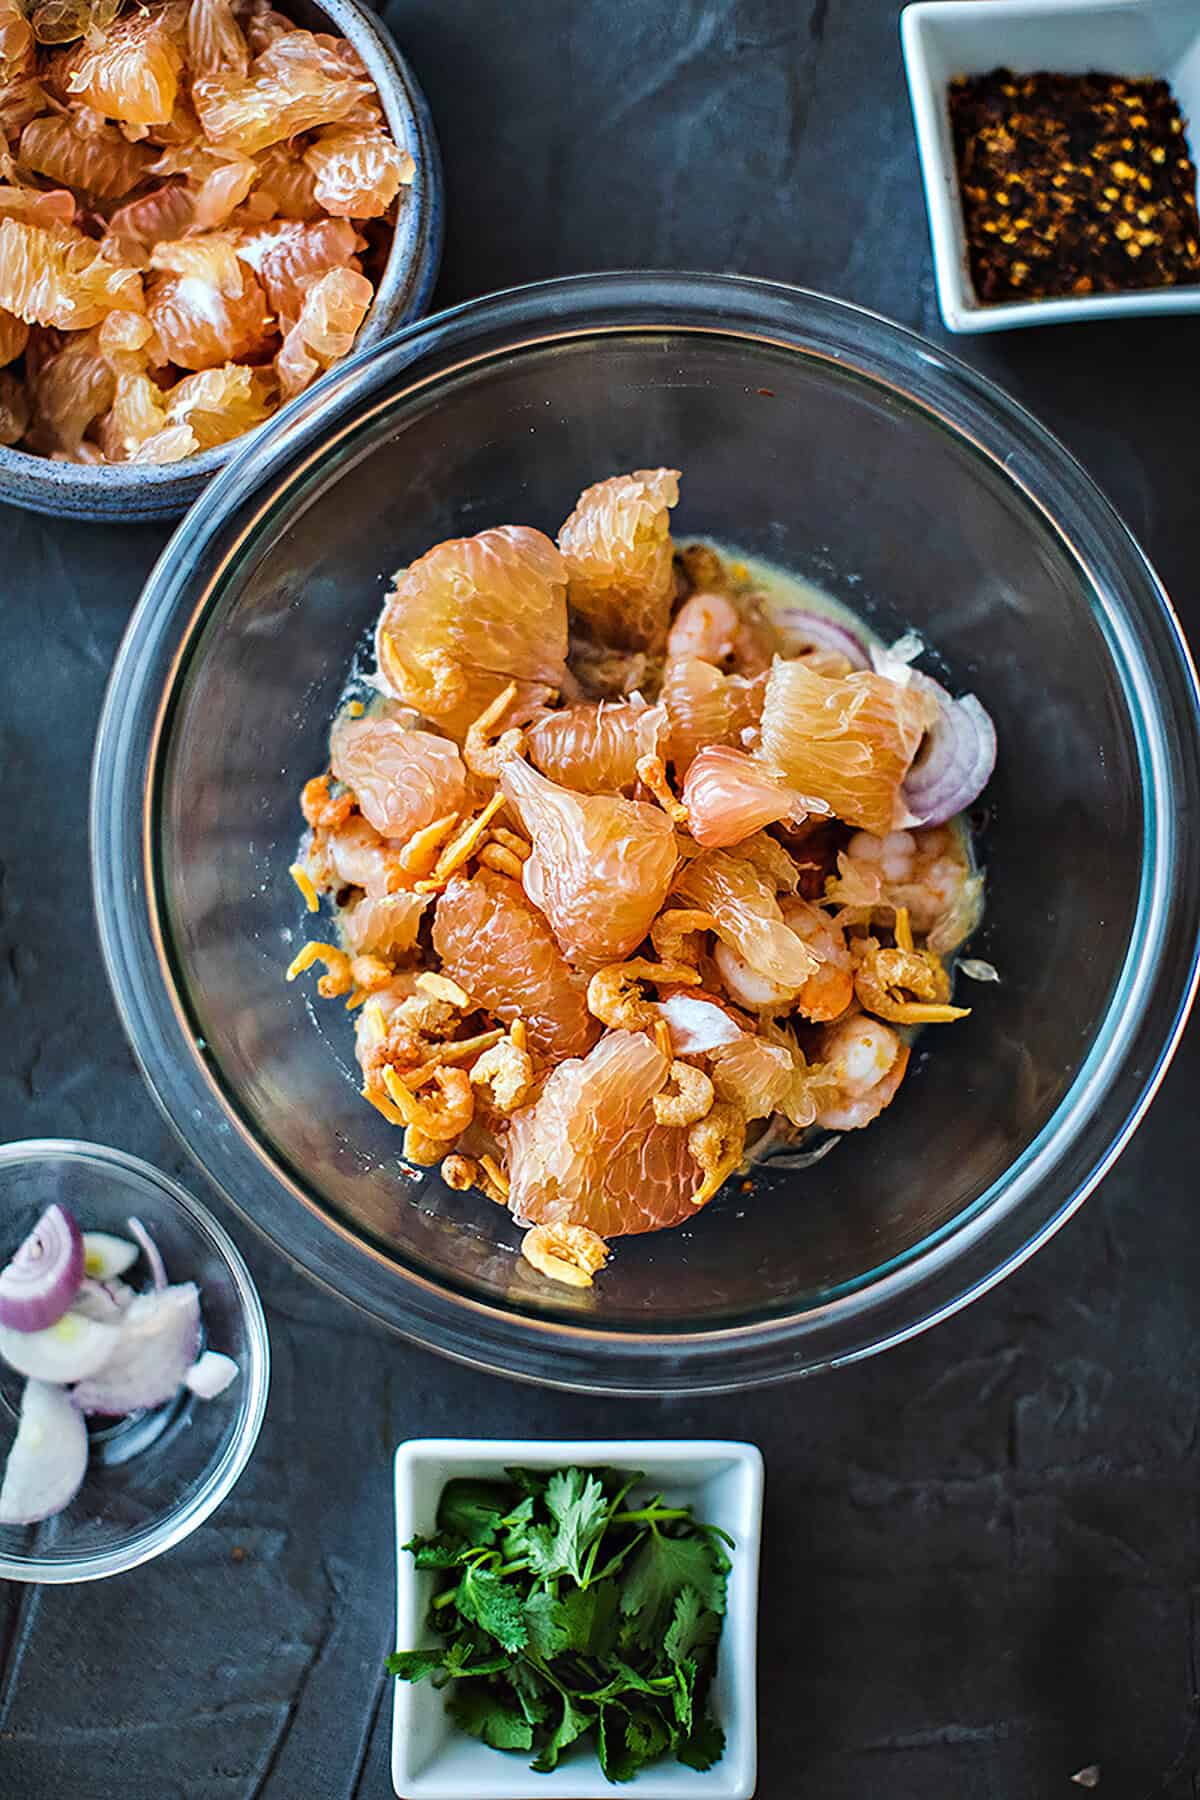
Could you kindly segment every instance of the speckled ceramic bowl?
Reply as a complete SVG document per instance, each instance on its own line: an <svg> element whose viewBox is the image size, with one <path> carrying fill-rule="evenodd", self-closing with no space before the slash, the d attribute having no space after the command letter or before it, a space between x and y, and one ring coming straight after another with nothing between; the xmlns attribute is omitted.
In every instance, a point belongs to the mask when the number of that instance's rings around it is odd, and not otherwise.
<svg viewBox="0 0 1200 1800"><path fill-rule="evenodd" d="M355 342L362 349L424 315L437 277L443 234L443 187L439 153L427 101L388 30L362 0L280 0L289 17L305 28L339 34L353 43L378 91L390 130L399 148L408 150L416 163L416 176L400 213L395 238L371 307ZM173 518L183 514L215 473L252 433L176 464L87 466L59 462L0 446L0 500L47 513L111 523Z"/></svg>

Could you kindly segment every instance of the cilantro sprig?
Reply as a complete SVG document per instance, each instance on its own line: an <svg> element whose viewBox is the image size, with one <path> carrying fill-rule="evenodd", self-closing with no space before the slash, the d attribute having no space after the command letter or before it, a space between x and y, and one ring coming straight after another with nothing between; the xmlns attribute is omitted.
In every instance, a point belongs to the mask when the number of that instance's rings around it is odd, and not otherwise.
<svg viewBox="0 0 1200 1800"><path fill-rule="evenodd" d="M709 1710L733 1540L657 1495L646 1501L630 1499L644 1477L634 1472L573 1467L550 1472L511 1468L503 1481L453 1480L441 1495L435 1536L414 1538L405 1548L419 1566L440 1576L428 1617L440 1645L389 1656L387 1670L400 1679L448 1688L448 1708L460 1728L496 1749L532 1753L532 1769L549 1773L575 1742L591 1738L606 1778L619 1783L668 1752L697 1771L709 1768L723 1755L724 1736Z"/></svg>

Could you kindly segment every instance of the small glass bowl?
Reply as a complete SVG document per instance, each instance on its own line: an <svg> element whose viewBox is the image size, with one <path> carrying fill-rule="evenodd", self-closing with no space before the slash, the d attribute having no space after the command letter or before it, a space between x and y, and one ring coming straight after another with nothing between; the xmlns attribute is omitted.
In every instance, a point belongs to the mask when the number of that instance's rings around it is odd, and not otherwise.
<svg viewBox="0 0 1200 1800"><path fill-rule="evenodd" d="M0 1147L0 1261L13 1252L46 1207L57 1200L70 1208L83 1229L129 1236L127 1220L136 1215L155 1239L172 1282L195 1281L200 1290L205 1347L227 1354L238 1363L239 1377L225 1393L207 1402L185 1391L164 1407L92 1430L88 1470L80 1493L61 1514L33 1527L0 1526L0 1578L54 1584L98 1579L131 1570L183 1541L222 1503L247 1465L261 1429L268 1397L270 1352L264 1312L248 1269L228 1234L194 1198L149 1164L111 1148L69 1140L29 1140ZM25 1379L0 1363L0 1454L7 1454L19 1410Z"/></svg>

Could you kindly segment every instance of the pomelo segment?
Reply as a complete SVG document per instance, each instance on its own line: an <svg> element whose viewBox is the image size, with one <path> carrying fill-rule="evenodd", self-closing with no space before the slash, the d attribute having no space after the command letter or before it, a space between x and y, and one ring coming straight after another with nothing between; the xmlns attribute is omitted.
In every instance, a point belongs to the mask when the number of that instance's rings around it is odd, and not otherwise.
<svg viewBox="0 0 1200 1800"><path fill-rule="evenodd" d="M108 118L136 125L162 124L170 120L174 108L183 58L164 8L126 12L102 32L91 32L66 62L62 71L68 96L91 107Z"/></svg>
<svg viewBox="0 0 1200 1800"><path fill-rule="evenodd" d="M398 575L378 624L377 645L380 672L392 693L460 740L476 717L513 681L517 681L519 702L537 704L555 694L564 682L567 630L565 565L553 543L540 532L527 527L507 526L440 543Z"/></svg>
<svg viewBox="0 0 1200 1800"><path fill-rule="evenodd" d="M115 127L101 121L96 130L82 131L73 119L51 114L31 119L21 132L17 156L19 167L104 201L121 199L144 179L155 156L144 145L129 143Z"/></svg>
<svg viewBox="0 0 1200 1800"><path fill-rule="evenodd" d="M315 201L330 215L358 219L377 218L387 211L403 185L412 182L416 167L410 154L401 151L383 131L362 126L345 125L326 128L304 154L304 160L313 176Z"/></svg>
<svg viewBox="0 0 1200 1800"><path fill-rule="evenodd" d="M842 820L884 836L905 818L900 787L925 734L936 718L936 706L915 683L906 686L870 671L856 671L838 679L819 674L803 661L777 659L768 677L761 718L761 751L762 759L802 791L821 797Z"/></svg>
<svg viewBox="0 0 1200 1800"><path fill-rule="evenodd" d="M343 716L336 721L329 740L333 775L354 792L364 816L385 836L404 840L433 821L463 809L466 796L466 770L455 744L444 738L425 731L408 729L393 719L369 717L354 719Z"/></svg>
<svg viewBox="0 0 1200 1800"><path fill-rule="evenodd" d="M505 765L500 785L516 809L534 849L522 872L525 892L545 914L565 955L585 969L621 960L643 940L668 895L678 859L678 845L671 822L658 807L609 795L580 795L550 781L516 759Z"/></svg>
<svg viewBox="0 0 1200 1800"><path fill-rule="evenodd" d="M44 454L77 452L88 428L112 405L116 384L112 368L99 349L96 331L73 334L27 378L31 402L31 443Z"/></svg>
<svg viewBox="0 0 1200 1800"><path fill-rule="evenodd" d="M662 705L650 707L640 698L627 702L583 702L546 713L526 731L526 741L531 761L539 771L555 782L583 793L628 793L637 781L637 762L642 755L656 753L665 734L666 714Z"/></svg>
<svg viewBox="0 0 1200 1800"><path fill-rule="evenodd" d="M357 101L373 92L369 81L332 47L335 40L295 29L275 35L244 75L230 69L197 78L192 85L192 99L205 134L211 143L251 155L286 138L345 118Z"/></svg>
<svg viewBox="0 0 1200 1800"><path fill-rule="evenodd" d="M826 812L825 803L798 792L786 780L747 753L728 745L707 745L692 761L683 784L682 799L687 809L689 829L696 841L708 849L736 845L768 825L783 820L794 826L801 824L811 811Z"/></svg>
<svg viewBox="0 0 1200 1800"><path fill-rule="evenodd" d="M0 220L0 306L31 324L82 330L99 323L110 309L143 310L142 282L136 271L116 267L99 255L97 246L78 234L52 231L9 218Z"/></svg>
<svg viewBox="0 0 1200 1800"><path fill-rule="evenodd" d="M242 434L266 419L274 408L277 388L271 371L234 363L191 374L174 385L167 393L167 419L169 424L184 424L190 428L200 450L208 449Z"/></svg>
<svg viewBox="0 0 1200 1800"><path fill-rule="evenodd" d="M665 641L674 589L669 511L679 500L679 471L661 468L610 477L585 488L559 534L559 544L568 568L570 605L599 643L632 650L660 648Z"/></svg>
<svg viewBox="0 0 1200 1800"><path fill-rule="evenodd" d="M819 960L784 922L773 881L745 859L726 851L707 851L683 864L674 890L687 905L714 917L717 935L756 973L779 989L798 990L816 969Z"/></svg>
<svg viewBox="0 0 1200 1800"><path fill-rule="evenodd" d="M476 1002L508 1024L519 1017L526 1022L531 1047L540 1056L554 1061L583 1054L596 1039L600 1028L586 1008L586 984L567 964L544 917L535 909L517 882L484 867L471 877L454 877L437 903L432 942L444 972L461 985Z"/></svg>
<svg viewBox="0 0 1200 1800"><path fill-rule="evenodd" d="M314 278L306 290L296 323L288 330L275 364L284 401L294 397L336 361L348 354L373 298L372 284L359 272L340 266Z"/></svg>
<svg viewBox="0 0 1200 1800"><path fill-rule="evenodd" d="M667 663L660 697L667 710L670 727L669 746L677 777L682 779L700 750L713 745L744 747L746 734L756 734L766 686L765 676L750 678L727 675L704 659L688 658Z"/></svg>
<svg viewBox="0 0 1200 1800"><path fill-rule="evenodd" d="M536 1103L514 1114L508 1145L511 1210L519 1219L533 1223L583 1225L605 1238L671 1227L696 1213L691 1198L702 1178L689 1150L687 1129L658 1125L652 1103L667 1078L670 1063L649 1037L639 1032L607 1032L586 1058L561 1063L549 1076Z"/></svg>

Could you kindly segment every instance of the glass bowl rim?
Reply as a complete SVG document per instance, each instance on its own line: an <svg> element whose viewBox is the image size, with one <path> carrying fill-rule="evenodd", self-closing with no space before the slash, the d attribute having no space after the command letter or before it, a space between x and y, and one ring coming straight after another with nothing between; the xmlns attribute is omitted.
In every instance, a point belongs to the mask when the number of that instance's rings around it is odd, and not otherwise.
<svg viewBox="0 0 1200 1800"><path fill-rule="evenodd" d="M109 1146L77 1139L27 1139L0 1145L0 1172L15 1165L56 1162L115 1168L174 1204L218 1255L231 1275L246 1326L248 1363L240 1372L242 1424L189 1502L140 1529L115 1548L55 1558L0 1556L0 1579L52 1585L92 1581L127 1572L151 1560L185 1540L222 1504L247 1466L261 1432L269 1396L271 1357L266 1317L253 1277L233 1240L208 1209L176 1181L145 1160Z"/></svg>
<svg viewBox="0 0 1200 1800"><path fill-rule="evenodd" d="M553 280L482 297L428 318L349 360L230 463L185 519L152 572L115 661L96 743L91 814L93 884L103 953L120 1014L146 1078L168 1118L231 1204L309 1274L395 1330L458 1359L549 1385L619 1392L722 1391L849 1361L903 1340L962 1306L1015 1269L1075 1211L1125 1147L1166 1071L1195 993L1200 922L1200 851L1178 832L1175 815L1200 801L1200 693L1190 655L1167 596L1135 539L1079 463L1033 416L989 380L905 328L853 304L782 284L728 275L618 272ZM176 684L212 607L217 574L189 596L192 569L218 553L231 513L254 509L233 537L238 549L284 509L271 480L286 494L343 439L364 432L374 415L492 358L576 338L618 334L713 335L824 359L907 402L998 470L1076 565L1123 689L1139 763L1145 820L1138 916L1112 1001L1068 1091L1035 1139L969 1207L867 1286L782 1317L669 1332L598 1327L482 1301L374 1249L302 1191L228 1099L196 1040L172 978L156 890L154 792ZM1112 1126L1097 1126L1098 1099L1119 1093ZM256 1215L236 1198L258 1188ZM1194 879L1174 879L1186 857Z"/></svg>

